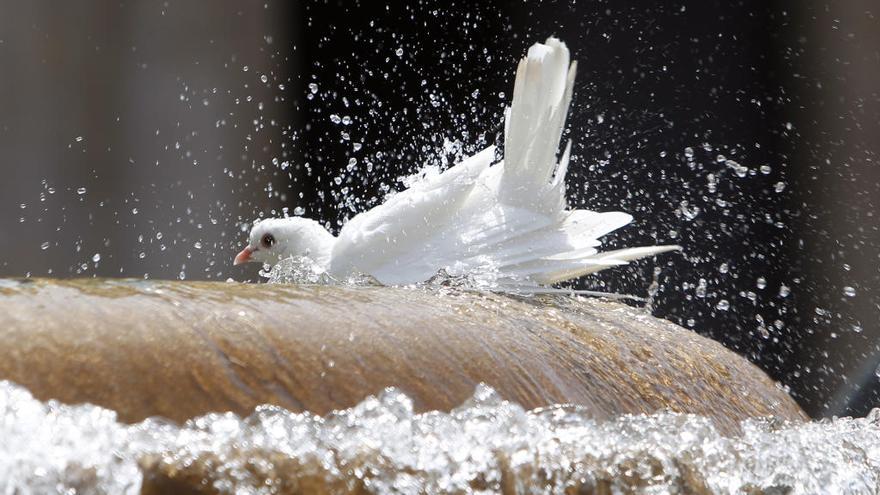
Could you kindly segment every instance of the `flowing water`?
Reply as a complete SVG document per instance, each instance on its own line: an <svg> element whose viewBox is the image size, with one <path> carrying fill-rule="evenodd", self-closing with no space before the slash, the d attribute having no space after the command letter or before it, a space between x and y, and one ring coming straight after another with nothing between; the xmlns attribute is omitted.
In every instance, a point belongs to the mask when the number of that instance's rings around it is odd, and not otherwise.
<svg viewBox="0 0 880 495"><path fill-rule="evenodd" d="M323 417L264 405L246 419L230 414L211 414L177 425L157 418L134 424L119 423L113 411L89 405L73 406L35 400L28 391L7 381L0 386L0 494L84 493L133 494L150 492L150 485L173 478L194 493L260 494L301 492L410 493L734 493L798 494L817 493L866 494L880 492L880 409L861 419L849 418L802 423L761 420L744 421L741 435L725 438L705 417L661 412L651 415L624 416L608 422L595 422L579 407L562 405L530 411L505 400L489 387L479 386L470 400L451 412L414 413L411 399L392 388L355 406Z"/></svg>

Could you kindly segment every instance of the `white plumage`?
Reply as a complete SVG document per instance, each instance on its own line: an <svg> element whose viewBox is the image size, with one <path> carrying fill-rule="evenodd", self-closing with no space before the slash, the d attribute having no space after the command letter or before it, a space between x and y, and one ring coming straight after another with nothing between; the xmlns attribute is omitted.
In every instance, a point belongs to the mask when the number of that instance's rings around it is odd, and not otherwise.
<svg viewBox="0 0 880 495"><path fill-rule="evenodd" d="M625 213L566 209L565 180L571 147L569 142L557 163L557 153L572 94L576 63L570 63L569 52L564 43L552 37L543 44L534 44L518 65L511 107L506 111L504 160L492 166L496 150L491 146L443 172L391 197L383 204L350 219L335 238L314 221L301 218L274 219L261 222L253 227L249 244L236 259L236 263L253 260L269 263L292 256L309 256L331 276L342 279L357 273L369 274L384 284L405 284L425 281L443 269L452 276L489 274L501 285L544 285L564 281L636 259L680 248L676 246L648 246L598 253L600 237L631 222L632 217Z"/></svg>

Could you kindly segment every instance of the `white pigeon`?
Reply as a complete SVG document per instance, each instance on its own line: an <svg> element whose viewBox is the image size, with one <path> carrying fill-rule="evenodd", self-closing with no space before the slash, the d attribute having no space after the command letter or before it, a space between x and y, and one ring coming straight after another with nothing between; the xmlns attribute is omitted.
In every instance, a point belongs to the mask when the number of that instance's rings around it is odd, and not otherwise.
<svg viewBox="0 0 880 495"><path fill-rule="evenodd" d="M572 142L568 143L557 163L558 148L571 99L576 67L565 44L551 36L545 44L535 43L517 68L512 105L506 110L504 160L492 166L496 151L493 145L439 174L394 195L384 203L349 220L336 237L314 220L299 217L269 219L257 222L250 231L249 244L235 257L234 264L254 261L271 264L290 257L307 257L320 269L339 281L358 274L367 274L386 285L422 283L443 270L452 277L491 273L499 285L522 287L553 284L595 272L633 260L673 250L680 246L649 246L598 252L599 238L631 222L632 217L625 213L567 209L565 179Z"/></svg>

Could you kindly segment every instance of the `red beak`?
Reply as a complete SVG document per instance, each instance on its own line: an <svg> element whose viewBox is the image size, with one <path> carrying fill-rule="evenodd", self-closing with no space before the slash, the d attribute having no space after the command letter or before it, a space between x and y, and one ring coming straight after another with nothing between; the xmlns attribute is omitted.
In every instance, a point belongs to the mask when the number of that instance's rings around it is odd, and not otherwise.
<svg viewBox="0 0 880 495"><path fill-rule="evenodd" d="M246 246L240 253L238 253L234 259L233 265L237 265L245 263L251 261L251 258L254 251L250 246Z"/></svg>

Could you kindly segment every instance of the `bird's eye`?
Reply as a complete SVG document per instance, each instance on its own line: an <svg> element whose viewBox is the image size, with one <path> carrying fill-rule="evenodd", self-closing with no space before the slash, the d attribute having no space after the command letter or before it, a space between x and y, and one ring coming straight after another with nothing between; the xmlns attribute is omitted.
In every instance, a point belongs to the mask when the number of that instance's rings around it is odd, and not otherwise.
<svg viewBox="0 0 880 495"><path fill-rule="evenodd" d="M266 248L270 248L274 245L276 241L273 235L271 234L266 234L261 238L261 243L262 247Z"/></svg>

